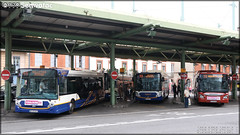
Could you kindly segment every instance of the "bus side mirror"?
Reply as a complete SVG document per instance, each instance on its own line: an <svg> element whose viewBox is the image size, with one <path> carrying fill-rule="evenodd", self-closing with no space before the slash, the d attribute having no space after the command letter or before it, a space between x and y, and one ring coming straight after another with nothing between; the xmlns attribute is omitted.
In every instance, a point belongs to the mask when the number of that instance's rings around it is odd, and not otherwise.
<svg viewBox="0 0 240 135"><path fill-rule="evenodd" d="M165 80L164 76L163 78L162 76L161 81L164 82Z"/></svg>

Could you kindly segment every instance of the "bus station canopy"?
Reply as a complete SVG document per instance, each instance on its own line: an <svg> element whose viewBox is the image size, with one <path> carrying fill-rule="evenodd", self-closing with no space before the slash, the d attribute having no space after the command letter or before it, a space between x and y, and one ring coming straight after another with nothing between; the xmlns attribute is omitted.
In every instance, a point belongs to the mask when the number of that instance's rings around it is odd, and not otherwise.
<svg viewBox="0 0 240 135"><path fill-rule="evenodd" d="M51 7L31 8L1 8L1 48L4 48L4 32L10 32L12 35L12 51L38 52L43 53L77 55L104 57L110 57L111 44L116 44L115 51L117 58L124 58L150 60L165 61L180 61L181 52L185 50L186 62L197 63L224 64L232 65L232 55L236 56L237 63L239 63L239 34L235 31L228 31L220 29L207 28L181 22L165 20L148 16L138 15L131 13L125 13L79 5L62 4L59 2L35 2L38 3L51 4Z"/></svg>

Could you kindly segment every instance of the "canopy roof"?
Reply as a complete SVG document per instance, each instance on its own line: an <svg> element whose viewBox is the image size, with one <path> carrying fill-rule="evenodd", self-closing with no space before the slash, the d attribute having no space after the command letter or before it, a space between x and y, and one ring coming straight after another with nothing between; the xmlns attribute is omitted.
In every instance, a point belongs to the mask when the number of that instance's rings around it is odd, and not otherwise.
<svg viewBox="0 0 240 135"><path fill-rule="evenodd" d="M106 10L78 5L64 5L57 2L40 2L43 4L51 4L51 8L48 7L27 9L19 8L1 8L1 32L8 31L13 34L12 41L12 50L16 51L37 52L59 54L80 55L102 57L109 57L111 47L110 44L112 43L116 44L115 52L117 58L125 58L151 60L170 61L180 61L181 51L186 50L186 62L230 64L232 64L232 56L235 55L239 64L239 35L237 32L218 29L206 28L180 22L166 20L133 14L127 13L122 13L111 10ZM1 48L4 48L4 35L2 32L1 37L2 39ZM33 4L38 2L30 2Z"/></svg>

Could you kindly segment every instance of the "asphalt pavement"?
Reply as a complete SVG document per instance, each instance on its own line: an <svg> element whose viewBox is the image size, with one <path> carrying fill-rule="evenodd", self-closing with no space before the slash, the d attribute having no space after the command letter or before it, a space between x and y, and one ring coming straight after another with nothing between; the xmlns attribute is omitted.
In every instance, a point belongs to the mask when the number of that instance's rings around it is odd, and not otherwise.
<svg viewBox="0 0 240 135"><path fill-rule="evenodd" d="M98 104L93 104L79 109L75 109L73 114L69 114L65 113L57 115L47 114L16 113L14 111L14 103L12 103L12 110L7 113L3 114L3 106L1 106L1 129L3 134L47 134L89 134L127 134L138 134L142 133L147 134L151 133L154 134L160 134L164 133L169 134L194 134L199 133L203 134L208 133L230 133L232 134L239 133L239 118L235 119L239 116L239 101L230 101L230 103L223 106L218 106L214 104L196 105L193 101L190 107L186 109L178 96L175 100L171 94L169 98L162 102L130 102L118 100L116 106L111 106L109 101L105 101Z"/></svg>

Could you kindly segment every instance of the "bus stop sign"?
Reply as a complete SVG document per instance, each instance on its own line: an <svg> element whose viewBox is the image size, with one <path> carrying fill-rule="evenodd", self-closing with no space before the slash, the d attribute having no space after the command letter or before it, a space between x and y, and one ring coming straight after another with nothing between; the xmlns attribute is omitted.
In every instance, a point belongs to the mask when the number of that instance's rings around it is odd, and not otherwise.
<svg viewBox="0 0 240 135"><path fill-rule="evenodd" d="M111 74L112 79L115 79L113 80L117 79L118 75L119 74L115 71L114 70Z"/></svg>
<svg viewBox="0 0 240 135"><path fill-rule="evenodd" d="M3 70L1 74L2 79L4 80L8 80L10 78L10 74L11 75L9 70Z"/></svg>

